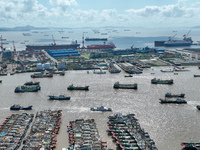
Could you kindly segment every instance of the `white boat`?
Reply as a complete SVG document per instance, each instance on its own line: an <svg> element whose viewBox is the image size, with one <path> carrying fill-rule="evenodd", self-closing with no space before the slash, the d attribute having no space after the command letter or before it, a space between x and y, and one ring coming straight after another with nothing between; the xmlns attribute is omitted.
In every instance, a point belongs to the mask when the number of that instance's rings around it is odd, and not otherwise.
<svg viewBox="0 0 200 150"><path fill-rule="evenodd" d="M100 71L95 71L95 69L93 73L96 74L106 74L106 71L102 71L100 68Z"/></svg>

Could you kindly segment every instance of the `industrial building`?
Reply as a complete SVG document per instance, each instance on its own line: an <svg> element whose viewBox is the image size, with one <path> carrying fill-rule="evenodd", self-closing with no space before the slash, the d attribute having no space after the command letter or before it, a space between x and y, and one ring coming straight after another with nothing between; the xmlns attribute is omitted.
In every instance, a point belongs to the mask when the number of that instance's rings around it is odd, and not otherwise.
<svg viewBox="0 0 200 150"><path fill-rule="evenodd" d="M80 56L80 53L79 52L74 50L75 49L61 49L63 50L59 49L61 50L49 50L47 51L50 56L55 57L70 57L73 56L71 57L76 56Z"/></svg>

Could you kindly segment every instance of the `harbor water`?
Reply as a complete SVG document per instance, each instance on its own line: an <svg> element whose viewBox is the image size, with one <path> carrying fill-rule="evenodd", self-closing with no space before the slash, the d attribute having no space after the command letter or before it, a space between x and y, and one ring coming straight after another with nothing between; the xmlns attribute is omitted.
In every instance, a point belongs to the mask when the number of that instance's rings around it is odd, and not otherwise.
<svg viewBox="0 0 200 150"><path fill-rule="evenodd" d="M118 74L111 74L107 71L106 74L93 74L93 71L89 71L89 75L86 70L82 71L66 71L65 76L56 75L52 78L41 78L33 79L29 76L33 73L27 73L4 76L0 77L2 81L0 88L1 105L0 110L0 121L2 124L6 117L14 113L23 113L23 112L36 114L37 111L48 110L62 110L62 122L57 141L56 150L68 147L68 137L67 126L69 122L78 119L95 119L102 141L108 142L108 148L117 149L111 137L107 135L107 117L112 114L121 113L125 115L131 113L135 113L139 121L142 128L149 133L151 138L155 141L156 145L159 150L181 150L181 142L200 142L199 136L200 132L200 111L196 110L196 105L200 104L200 90L199 88L200 78L194 78L193 74L200 74L200 70L196 67L186 67L190 71L180 72L176 75L173 73L164 73L159 70L164 69L168 69L171 67L154 67L143 70L143 73L129 78L123 76L127 74L123 71ZM159 104L159 98L163 98L166 92L170 92L173 94L185 93L187 104ZM14 93L14 89L19 85L23 85L26 81L33 81L40 82L41 90L34 93ZM138 89L114 89L113 84L118 81L121 83L138 83ZM154 77L162 79L174 79L174 84L170 85L151 84L151 81ZM48 101L48 95L59 95L64 94L72 98L68 101ZM19 104L25 107L25 106L33 105L33 110L29 111L10 111L10 107L14 104ZM89 91L68 91L67 87L72 84L79 86L89 86ZM90 107L99 107L101 106L110 107L114 111L110 112L94 112L90 111Z"/></svg>

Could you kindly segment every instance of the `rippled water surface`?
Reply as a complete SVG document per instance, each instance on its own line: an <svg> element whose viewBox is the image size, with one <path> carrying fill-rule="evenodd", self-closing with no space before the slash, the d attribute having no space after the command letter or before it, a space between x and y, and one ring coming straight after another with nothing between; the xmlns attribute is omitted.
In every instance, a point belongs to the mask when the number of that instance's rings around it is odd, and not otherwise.
<svg viewBox="0 0 200 150"><path fill-rule="evenodd" d="M124 78L125 73L123 71L119 74L112 74L108 73L100 75L91 73L87 74L87 71L67 71L65 76L54 75L54 78L31 79L30 77L31 73L17 74L10 76L1 76L0 79L4 81L0 85L0 95L1 99L0 116L0 122L3 122L5 118L13 113L23 113L8 110L12 104L20 104L24 106L33 105L33 110L27 113L36 113L37 111L49 109L54 110L63 110L61 128L58 137L57 150L68 146L68 141L67 124L71 121L82 118L85 119L95 119L102 140L108 142L108 148L112 148L115 149L115 145L112 141L111 137L108 136L106 132L107 127L106 122L108 121L107 116L118 113L128 114L129 113L135 113L141 125L150 135L155 142L159 150L180 150L181 148L180 142L199 142L200 128L200 111L196 110L196 105L200 104L200 78L194 78L193 74L200 74L200 70L196 67L187 67L191 71L182 72L178 72L178 76L173 73L163 73L159 71L165 67L154 67L154 68L144 70L143 74L135 75L131 78ZM177 105L177 104L159 104L159 98L164 98L165 92L170 92L176 94L185 93L188 104ZM14 93L15 87L31 80L41 82L41 91L34 93ZM124 83L138 83L138 90L124 89L113 89L113 84L117 81ZM174 79L174 85L154 85L149 81L155 77L165 79ZM65 94L72 97L70 101L47 101L49 94L59 95L60 94ZM67 88L71 83L82 86L89 85L89 91L68 91ZM97 107L101 105L112 108L113 112L91 112L90 107Z"/></svg>

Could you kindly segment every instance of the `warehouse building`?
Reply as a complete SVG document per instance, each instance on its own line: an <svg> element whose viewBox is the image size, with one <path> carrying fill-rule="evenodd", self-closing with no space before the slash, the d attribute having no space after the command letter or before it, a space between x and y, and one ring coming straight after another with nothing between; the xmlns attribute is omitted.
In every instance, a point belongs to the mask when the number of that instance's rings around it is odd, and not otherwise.
<svg viewBox="0 0 200 150"><path fill-rule="evenodd" d="M47 51L50 56L55 57L67 57L80 56L80 53L79 52L74 50L75 49L63 49L61 50L49 50Z"/></svg>

